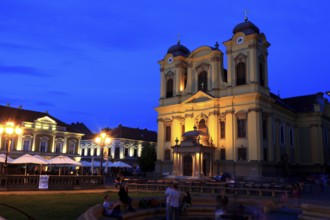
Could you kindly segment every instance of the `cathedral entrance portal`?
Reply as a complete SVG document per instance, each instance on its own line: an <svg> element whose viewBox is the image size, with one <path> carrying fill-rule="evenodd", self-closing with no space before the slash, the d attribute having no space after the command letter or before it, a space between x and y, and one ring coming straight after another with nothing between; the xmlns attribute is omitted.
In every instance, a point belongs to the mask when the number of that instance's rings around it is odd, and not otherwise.
<svg viewBox="0 0 330 220"><path fill-rule="evenodd" d="M183 162L183 175L186 176L192 176L192 156L190 155L186 155L185 157L184 155Z"/></svg>

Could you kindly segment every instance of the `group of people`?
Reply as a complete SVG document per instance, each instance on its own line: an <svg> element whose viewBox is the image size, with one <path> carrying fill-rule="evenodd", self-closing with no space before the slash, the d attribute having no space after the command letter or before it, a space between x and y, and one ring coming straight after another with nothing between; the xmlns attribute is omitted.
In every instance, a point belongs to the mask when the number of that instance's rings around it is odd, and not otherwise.
<svg viewBox="0 0 330 220"><path fill-rule="evenodd" d="M173 185L168 187L165 192L166 200L166 220L178 220L180 215L181 214L182 214L186 215L187 211L186 211L189 206L191 206L191 199L190 195L188 191L184 192L180 191L178 188L177 184L173 184Z"/></svg>
<svg viewBox="0 0 330 220"><path fill-rule="evenodd" d="M132 200L130 196L128 194L128 186L126 182L125 183L124 178L122 175L116 178L117 188L120 190L118 191L119 201L117 202L110 202L109 199L109 195L105 195L103 204L104 214L106 216L113 217L120 220L123 219L121 214L121 210L120 207L121 203L127 206L127 210L130 211L135 212L135 211L132 206Z"/></svg>

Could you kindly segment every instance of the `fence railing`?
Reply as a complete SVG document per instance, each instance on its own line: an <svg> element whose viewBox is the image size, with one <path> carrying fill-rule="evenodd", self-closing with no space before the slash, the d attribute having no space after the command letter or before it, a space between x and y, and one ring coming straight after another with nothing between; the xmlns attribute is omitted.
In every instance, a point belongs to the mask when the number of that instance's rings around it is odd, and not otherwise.
<svg viewBox="0 0 330 220"><path fill-rule="evenodd" d="M222 184L206 185L208 184L202 185L196 185L182 184L178 183L178 188L183 191L187 191L195 193L202 193L219 194L223 189L226 193L230 193L240 195L245 195L272 196L272 197L279 196L286 196L286 197L290 196L290 189L274 187L265 188L259 187L260 188L254 187L242 187L230 186ZM130 190L137 191L165 191L169 184L157 183L130 183L129 186Z"/></svg>
<svg viewBox="0 0 330 220"><path fill-rule="evenodd" d="M48 190L57 190L84 189L99 188L104 186L104 177L100 176L56 176L50 175L48 181ZM40 176L22 176L24 175L17 176L9 175L7 176L0 176L0 190L36 190L39 188L39 184Z"/></svg>

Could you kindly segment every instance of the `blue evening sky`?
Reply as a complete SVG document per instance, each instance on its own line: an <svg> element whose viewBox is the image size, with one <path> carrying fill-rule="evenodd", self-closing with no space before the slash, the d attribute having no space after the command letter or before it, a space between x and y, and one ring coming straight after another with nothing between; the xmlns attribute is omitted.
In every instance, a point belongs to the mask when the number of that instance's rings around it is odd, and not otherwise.
<svg viewBox="0 0 330 220"><path fill-rule="evenodd" d="M97 132L104 127L115 127L119 124L126 126L157 131L157 115L154 109L158 104L160 92L160 68L157 62L165 56L168 48L176 43L179 32L182 44L192 51L200 46L214 46L217 40L223 53L225 49L222 43L232 37L232 31L235 25L243 21L245 8L249 10L248 17L266 36L271 45L269 49L269 83L271 91L283 97L289 97L324 92L330 90L330 72L326 69L329 62L330 22L329 1L290 0L272 1L248 0L225 1L215 0L169 0L165 1L147 0L0 0L0 106L9 103L13 108L22 105L24 109L39 111L47 111L53 116L67 123L76 122L84 122L92 131Z"/></svg>

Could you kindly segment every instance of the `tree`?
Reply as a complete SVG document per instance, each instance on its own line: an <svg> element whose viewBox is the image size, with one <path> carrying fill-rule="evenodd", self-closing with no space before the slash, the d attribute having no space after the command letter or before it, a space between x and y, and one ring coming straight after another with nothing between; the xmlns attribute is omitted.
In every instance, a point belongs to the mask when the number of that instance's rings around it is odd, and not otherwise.
<svg viewBox="0 0 330 220"><path fill-rule="evenodd" d="M138 161L137 161L139 165L141 170L144 172L150 171L154 171L155 167L155 163L157 158L156 153L155 144L151 144L148 142L144 142L142 145L142 150L141 155L138 159Z"/></svg>

